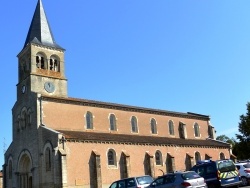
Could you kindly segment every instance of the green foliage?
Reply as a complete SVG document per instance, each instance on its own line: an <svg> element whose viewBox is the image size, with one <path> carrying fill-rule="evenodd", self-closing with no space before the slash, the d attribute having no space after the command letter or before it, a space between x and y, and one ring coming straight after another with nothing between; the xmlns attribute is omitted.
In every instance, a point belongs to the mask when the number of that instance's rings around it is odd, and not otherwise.
<svg viewBox="0 0 250 188"><path fill-rule="evenodd" d="M240 120L238 128L240 134L236 134L236 136L239 141L236 145L235 149L234 150L235 154L237 154L238 159L249 159L250 157L250 104L248 101L247 106L247 112L245 115L241 115L240 118Z"/></svg>
<svg viewBox="0 0 250 188"><path fill-rule="evenodd" d="M232 151L235 156L237 156L238 161L239 160L242 160L249 159L249 149L246 147L249 147L247 143L245 142L237 142L234 147Z"/></svg>
<svg viewBox="0 0 250 188"><path fill-rule="evenodd" d="M221 136L217 136L216 139L217 140L225 142L231 144L234 149L235 143L236 145L236 140L233 138L229 138L228 136L224 135L219 135Z"/></svg>

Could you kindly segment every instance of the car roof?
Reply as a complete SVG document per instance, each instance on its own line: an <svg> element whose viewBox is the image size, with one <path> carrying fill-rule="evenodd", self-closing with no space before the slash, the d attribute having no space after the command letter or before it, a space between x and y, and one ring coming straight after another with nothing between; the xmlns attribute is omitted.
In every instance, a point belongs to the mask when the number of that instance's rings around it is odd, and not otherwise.
<svg viewBox="0 0 250 188"><path fill-rule="evenodd" d="M240 166L248 165L249 167L250 163L249 162L247 163L235 163L235 165Z"/></svg>
<svg viewBox="0 0 250 188"><path fill-rule="evenodd" d="M137 176L125 178L114 181L115 182L123 180L125 180L133 178L146 177L152 177L149 175L143 175L141 176Z"/></svg>
<svg viewBox="0 0 250 188"><path fill-rule="evenodd" d="M224 162L232 161L233 162L231 159L224 159L220 160L214 160L216 161L210 160L203 160L197 161L197 164L195 166L205 165L210 164Z"/></svg>
<svg viewBox="0 0 250 188"><path fill-rule="evenodd" d="M195 173L194 171L175 171L173 172L172 172L165 174L161 176L158 177L170 176L169 175L181 174L190 173L190 172Z"/></svg>
<svg viewBox="0 0 250 188"><path fill-rule="evenodd" d="M238 163L235 163L235 165L241 165L250 164L249 162L242 162Z"/></svg>
<svg viewBox="0 0 250 188"><path fill-rule="evenodd" d="M237 163L249 163L250 161L249 159L245 160L238 160Z"/></svg>

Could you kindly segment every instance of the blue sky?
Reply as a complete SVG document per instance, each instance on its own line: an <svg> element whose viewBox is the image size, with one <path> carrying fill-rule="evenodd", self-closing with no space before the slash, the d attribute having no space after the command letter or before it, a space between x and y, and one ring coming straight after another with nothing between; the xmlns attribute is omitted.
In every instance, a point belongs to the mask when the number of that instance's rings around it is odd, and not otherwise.
<svg viewBox="0 0 250 188"><path fill-rule="evenodd" d="M250 78L249 74L250 66L250 0L237 1L225 0L156 0L97 0L55 1L43 0L43 4L55 38L57 43L66 49L65 55L66 73L68 80L68 93L70 97L74 97L151 108L182 112L191 112L209 115L218 135L224 134L233 138L238 129L239 116L246 113L246 106L250 96ZM8 147L12 139L12 118L11 111L16 99L17 69L17 55L23 47L37 1L33 0L25 0L23 1L1 1L0 6L0 14L1 32L0 36L1 46L0 54L1 60L0 78L1 84L0 111L1 117L0 144L0 165L3 164L3 150Z"/></svg>

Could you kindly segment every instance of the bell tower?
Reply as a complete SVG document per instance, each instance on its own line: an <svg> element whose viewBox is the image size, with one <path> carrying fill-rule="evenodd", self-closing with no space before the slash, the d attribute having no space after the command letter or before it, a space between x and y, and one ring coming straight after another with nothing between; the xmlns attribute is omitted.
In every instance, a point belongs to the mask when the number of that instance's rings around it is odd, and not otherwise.
<svg viewBox="0 0 250 188"><path fill-rule="evenodd" d="M64 49L56 43L54 38L49 24L43 7L42 1L38 0L36 7L25 42L24 47L18 55L18 74L17 95L17 99L18 99L27 93L38 93L44 95L48 95L62 97L67 97L67 79L65 78L64 59Z"/></svg>

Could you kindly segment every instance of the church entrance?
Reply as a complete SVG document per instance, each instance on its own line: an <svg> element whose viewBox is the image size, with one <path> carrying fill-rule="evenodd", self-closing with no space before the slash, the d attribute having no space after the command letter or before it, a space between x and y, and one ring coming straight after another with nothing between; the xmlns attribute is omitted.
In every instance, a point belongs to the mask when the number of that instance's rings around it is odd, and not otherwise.
<svg viewBox="0 0 250 188"><path fill-rule="evenodd" d="M19 162L19 187L22 188L32 188L32 178L31 167L32 167L30 158L27 154L23 154L21 157L20 161Z"/></svg>

